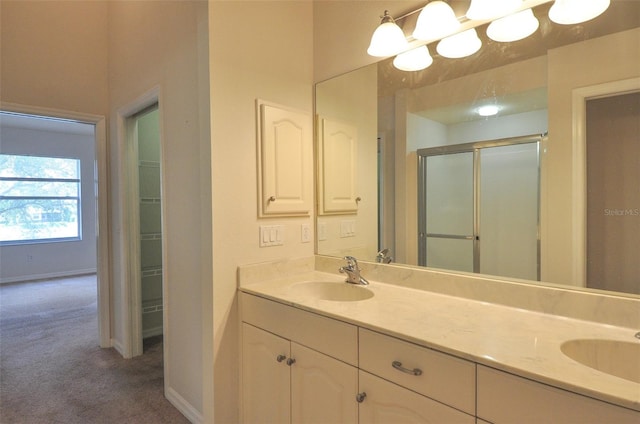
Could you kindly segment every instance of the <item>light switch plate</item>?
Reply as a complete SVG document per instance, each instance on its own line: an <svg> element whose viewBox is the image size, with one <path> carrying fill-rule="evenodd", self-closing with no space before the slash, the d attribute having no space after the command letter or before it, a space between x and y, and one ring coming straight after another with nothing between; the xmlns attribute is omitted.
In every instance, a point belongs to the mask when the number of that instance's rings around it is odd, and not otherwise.
<svg viewBox="0 0 640 424"><path fill-rule="evenodd" d="M284 225L272 225L270 226L259 226L259 246L262 247L278 246L284 244Z"/></svg>

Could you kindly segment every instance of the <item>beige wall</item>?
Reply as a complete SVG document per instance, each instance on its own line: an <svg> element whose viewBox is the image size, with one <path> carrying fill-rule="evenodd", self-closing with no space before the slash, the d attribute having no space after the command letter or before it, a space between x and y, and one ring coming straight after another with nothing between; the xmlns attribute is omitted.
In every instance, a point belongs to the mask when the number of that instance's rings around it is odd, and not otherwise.
<svg viewBox="0 0 640 424"><path fill-rule="evenodd" d="M0 101L40 107L60 109L106 116L108 108L107 75L107 2L72 2L58 1L44 2L1 0L0 5Z"/></svg>
<svg viewBox="0 0 640 424"><path fill-rule="evenodd" d="M207 319L202 313L201 297L204 285L211 285L211 233L207 231L210 220L208 213L211 197L209 187L209 134L207 130L206 102L200 100L208 94L207 66L206 47L207 3L202 1L166 1L162 2L109 2L109 65L111 186L113 219L112 238L113 245L114 287L122 287L122 281L126 276L122 255L127 238L122 202L127 193L127 183L122 179L126 145L117 132L117 112L154 87L159 87L161 134L163 218L165 301L168 326L164 329L166 394L174 403L181 403L184 412L193 419L201 416L203 408L203 343ZM200 114L205 112L204 123ZM116 321L116 332L120 330Z"/></svg>
<svg viewBox="0 0 640 424"><path fill-rule="evenodd" d="M313 71L312 64L312 3L308 1L214 1L210 2L211 135L212 188L213 194L214 344L213 354L215 383L214 390L215 423L234 423L239 421L239 333L236 297L236 274L238 265L291 257L313 255L315 242L300 243L300 224L305 223L313 224L313 217L257 219L256 130L255 100L258 98L306 111L312 116ZM285 228L285 242L283 246L259 248L259 225L283 224Z"/></svg>

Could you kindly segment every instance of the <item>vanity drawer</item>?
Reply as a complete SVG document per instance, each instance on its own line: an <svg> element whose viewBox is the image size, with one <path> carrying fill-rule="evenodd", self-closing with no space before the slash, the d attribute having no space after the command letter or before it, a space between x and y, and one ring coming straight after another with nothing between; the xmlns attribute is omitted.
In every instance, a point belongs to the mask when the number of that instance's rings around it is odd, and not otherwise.
<svg viewBox="0 0 640 424"><path fill-rule="evenodd" d="M475 394L476 380L474 363L446 354L365 329L359 328L359 352L360 368L402 386L471 414L475 416ZM418 376L410 372L415 369L419 369L422 373ZM403 372L399 367L406 368ZM394 362L400 363L395 367Z"/></svg>
<svg viewBox="0 0 640 424"><path fill-rule="evenodd" d="M260 297L241 292L241 315L243 321L320 352L333 357L354 366L358 366L357 327L347 323L302 310Z"/></svg>

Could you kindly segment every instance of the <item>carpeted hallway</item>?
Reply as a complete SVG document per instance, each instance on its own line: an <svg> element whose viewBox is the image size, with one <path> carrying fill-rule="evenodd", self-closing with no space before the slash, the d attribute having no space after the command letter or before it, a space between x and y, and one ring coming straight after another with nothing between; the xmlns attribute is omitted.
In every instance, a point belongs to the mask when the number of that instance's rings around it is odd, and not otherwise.
<svg viewBox="0 0 640 424"><path fill-rule="evenodd" d="M145 340L145 355L125 361L114 349L101 349L98 344L96 290L96 281L94 275L46 281L0 285L0 424L17 423L31 424L46 423L145 423L188 423L187 419L163 397L162 341L160 337Z"/></svg>

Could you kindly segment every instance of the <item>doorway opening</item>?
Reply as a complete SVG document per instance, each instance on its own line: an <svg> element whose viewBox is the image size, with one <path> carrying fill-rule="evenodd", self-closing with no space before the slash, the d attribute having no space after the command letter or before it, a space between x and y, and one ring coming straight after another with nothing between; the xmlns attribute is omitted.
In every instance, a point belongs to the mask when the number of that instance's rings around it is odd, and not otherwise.
<svg viewBox="0 0 640 424"><path fill-rule="evenodd" d="M0 254L3 264L0 274L0 283L40 280L96 273L99 346L111 347L108 270L108 238L99 234L107 234L106 197L99 194L106 192L106 147L104 117L14 105L4 104L0 113L2 145L0 157Z"/></svg>
<svg viewBox="0 0 640 424"><path fill-rule="evenodd" d="M130 212L131 221L130 242L132 255L130 257L131 287L134 292L135 303L132 313L132 335L134 339L132 357L144 353L144 347L151 344L163 335L163 278L162 183L160 129L158 104L155 103L126 118L128 148L130 169L128 185L130 189Z"/></svg>

